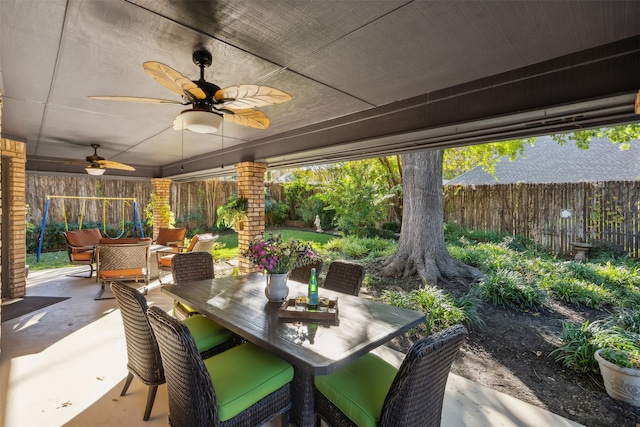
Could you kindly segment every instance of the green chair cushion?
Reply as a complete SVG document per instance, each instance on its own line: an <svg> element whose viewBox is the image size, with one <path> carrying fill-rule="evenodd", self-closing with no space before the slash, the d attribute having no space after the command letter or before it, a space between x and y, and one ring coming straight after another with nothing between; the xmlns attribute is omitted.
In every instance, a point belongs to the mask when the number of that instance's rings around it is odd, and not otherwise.
<svg viewBox="0 0 640 427"><path fill-rule="evenodd" d="M325 376L316 376L314 382L316 389L338 408L359 427L375 427L378 423L386 396L397 373L397 369L376 355L370 353L361 357L350 364Z"/></svg>
<svg viewBox="0 0 640 427"><path fill-rule="evenodd" d="M231 331L202 315L198 314L184 319L183 322L190 331L194 338L197 347L200 352L213 348L231 339L232 335Z"/></svg>
<svg viewBox="0 0 640 427"><path fill-rule="evenodd" d="M178 301L175 301L174 304L174 311L179 306L185 311L189 313L196 313L198 312L194 309ZM174 315L175 317L175 312Z"/></svg>
<svg viewBox="0 0 640 427"><path fill-rule="evenodd" d="M245 343L204 360L206 366L210 374L217 401L220 421L229 420L271 393L293 380L293 367L287 362L267 351L251 343Z"/></svg>

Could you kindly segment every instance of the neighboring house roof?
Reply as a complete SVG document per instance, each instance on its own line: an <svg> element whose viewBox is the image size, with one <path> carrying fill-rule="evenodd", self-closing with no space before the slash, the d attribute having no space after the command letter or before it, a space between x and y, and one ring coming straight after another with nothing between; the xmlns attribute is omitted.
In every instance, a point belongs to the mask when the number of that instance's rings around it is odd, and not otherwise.
<svg viewBox="0 0 640 427"><path fill-rule="evenodd" d="M510 162L508 155L504 157L495 165L495 176L483 171L480 166L449 181L447 185L468 185L524 183L559 183L589 181L620 181L640 179L640 140L630 141L630 150L621 150L619 146L612 143L606 138L599 139L593 138L590 143L590 148L586 150L578 149L572 141L560 146L548 136L538 137L534 146L526 146L524 156Z"/></svg>

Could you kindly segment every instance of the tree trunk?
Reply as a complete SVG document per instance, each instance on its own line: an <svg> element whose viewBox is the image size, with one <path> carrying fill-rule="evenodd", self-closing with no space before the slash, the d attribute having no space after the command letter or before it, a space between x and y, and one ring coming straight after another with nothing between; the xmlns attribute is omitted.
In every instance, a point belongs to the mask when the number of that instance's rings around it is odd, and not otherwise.
<svg viewBox="0 0 640 427"><path fill-rule="evenodd" d="M453 258L448 252L444 238L444 227L442 173L443 150L431 150L415 153L402 155L404 201L401 233L395 253L385 261L382 274L392 277L408 277L418 273L427 284L435 286L440 279L466 283L470 283L483 275L480 271Z"/></svg>

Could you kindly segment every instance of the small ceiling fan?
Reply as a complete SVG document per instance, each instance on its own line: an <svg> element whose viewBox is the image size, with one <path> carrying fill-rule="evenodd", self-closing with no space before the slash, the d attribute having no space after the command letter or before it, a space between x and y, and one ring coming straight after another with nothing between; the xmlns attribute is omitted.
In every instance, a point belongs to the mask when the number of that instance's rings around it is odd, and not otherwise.
<svg viewBox="0 0 640 427"><path fill-rule="evenodd" d="M212 62L212 56L207 50L198 50L193 53L192 58L194 64L200 67L200 80L192 81L167 65L154 61L144 62L143 67L148 74L168 89L182 96L183 102L165 99L128 96L89 96L96 99L161 104L191 105L192 109L182 111L175 119L172 127L176 130L186 129L200 133L212 133L216 131L223 119L228 122L259 129L267 129L270 123L268 116L255 108L287 102L292 99L290 95L280 90L265 86L253 85L241 85L222 88L204 79L204 68L210 66Z"/></svg>
<svg viewBox="0 0 640 427"><path fill-rule="evenodd" d="M91 147L95 149L93 155L86 156L86 163L88 163L85 169L89 175L103 175L107 169L116 169L130 171L135 171L134 167L121 163L105 159L97 154L97 149L101 146L98 144L91 144ZM84 164L85 162L78 160L69 160L65 163L78 164Z"/></svg>

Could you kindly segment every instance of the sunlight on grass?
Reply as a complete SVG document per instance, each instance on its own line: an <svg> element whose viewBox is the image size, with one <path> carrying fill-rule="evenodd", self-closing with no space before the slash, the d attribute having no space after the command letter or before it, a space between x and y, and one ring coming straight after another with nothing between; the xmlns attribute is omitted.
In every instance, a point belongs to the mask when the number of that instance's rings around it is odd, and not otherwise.
<svg viewBox="0 0 640 427"><path fill-rule="evenodd" d="M26 264L29 265L29 270L43 270L47 269L67 267L71 266L68 256L66 251L57 251L55 252L45 252L41 253L39 262L36 262L36 254L27 254L26 259Z"/></svg>

